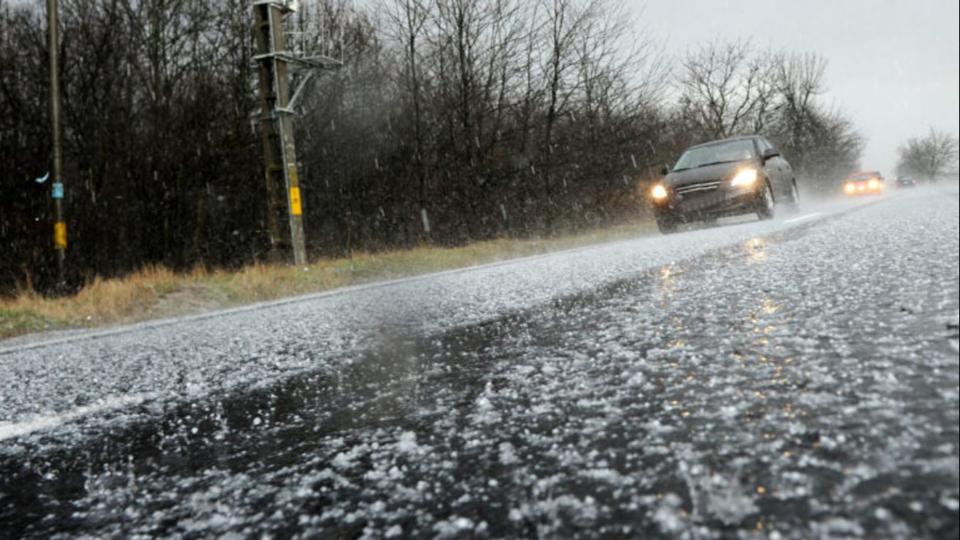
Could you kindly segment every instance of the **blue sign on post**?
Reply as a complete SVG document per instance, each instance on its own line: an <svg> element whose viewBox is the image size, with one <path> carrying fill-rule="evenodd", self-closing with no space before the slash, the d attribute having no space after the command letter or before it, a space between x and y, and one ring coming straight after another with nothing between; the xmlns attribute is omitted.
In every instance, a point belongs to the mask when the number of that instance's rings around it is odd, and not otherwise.
<svg viewBox="0 0 960 540"><path fill-rule="evenodd" d="M62 183L58 181L52 184L52 193L51 195L53 199L62 199L64 196L64 187Z"/></svg>

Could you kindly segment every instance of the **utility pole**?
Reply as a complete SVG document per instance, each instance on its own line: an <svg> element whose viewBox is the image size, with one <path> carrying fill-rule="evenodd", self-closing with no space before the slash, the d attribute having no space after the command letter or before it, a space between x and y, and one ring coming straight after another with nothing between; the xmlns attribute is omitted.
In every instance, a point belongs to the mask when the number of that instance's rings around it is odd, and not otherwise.
<svg viewBox="0 0 960 540"><path fill-rule="evenodd" d="M298 58L287 51L282 18L295 9L294 2L281 0L254 0L253 5L255 25L254 29L256 50L254 58L258 66L259 78L261 144L264 159L267 201L267 223L270 245L270 260L279 260L281 248L289 247L284 237L288 237L295 265L307 264L302 211L302 198L297 165L292 121L294 103L311 75L304 76L293 98L290 98L289 72L305 68L329 69L339 66L339 62L325 57ZM284 205L281 188L286 195L286 205Z"/></svg>
<svg viewBox="0 0 960 540"><path fill-rule="evenodd" d="M47 0L48 24L49 71L50 87L49 95L52 144L52 172L53 179L51 195L54 201L55 217L53 240L57 254L58 270L58 288L62 289L66 286L65 267L65 259L67 244L67 230L64 214L64 189L62 175L61 101L60 96L59 65L58 55L59 41L58 0Z"/></svg>

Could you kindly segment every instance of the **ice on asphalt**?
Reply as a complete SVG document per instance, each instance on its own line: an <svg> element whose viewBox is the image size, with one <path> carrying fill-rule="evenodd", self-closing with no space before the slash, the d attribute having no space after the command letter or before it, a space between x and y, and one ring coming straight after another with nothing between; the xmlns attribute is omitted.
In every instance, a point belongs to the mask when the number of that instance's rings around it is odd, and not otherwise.
<svg viewBox="0 0 960 540"><path fill-rule="evenodd" d="M75 514L91 536L205 535L283 533L306 538L327 533L372 538L423 535L443 538L540 536L545 537L664 536L692 538L935 537L956 526L958 499L958 367L956 325L959 253L957 200L920 192L793 227L781 221L738 225L624 242L249 311L83 341L7 352L0 357L3 389L0 416L9 426L77 408L97 396L157 395L135 412L58 426L41 441L21 429L7 439L31 449L76 444L105 430L167 415L187 401L217 402L217 395L299 376L317 384L316 396L307 391L296 416L272 423L270 410L248 430L222 428L220 442L204 443L184 425L170 435L182 444L220 449L221 457L194 467L160 461L134 474L122 461L88 474ZM199 409L195 426L217 416Z"/></svg>

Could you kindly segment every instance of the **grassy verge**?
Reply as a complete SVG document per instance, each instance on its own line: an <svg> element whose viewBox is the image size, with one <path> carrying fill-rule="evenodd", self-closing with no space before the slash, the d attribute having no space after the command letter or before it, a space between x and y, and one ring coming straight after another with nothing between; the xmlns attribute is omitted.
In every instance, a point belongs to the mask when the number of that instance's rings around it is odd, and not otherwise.
<svg viewBox="0 0 960 540"><path fill-rule="evenodd" d="M456 248L424 247L407 250L357 254L348 258L314 260L306 267L254 264L236 271L206 271L201 269L179 274L163 267L148 267L122 278L94 280L72 297L50 298L26 291L11 299L0 299L0 339L31 333L62 329L104 326L193 313L331 289L351 285L464 267L631 237L654 230L651 223L643 221L562 237L518 240L504 239L479 242Z"/></svg>

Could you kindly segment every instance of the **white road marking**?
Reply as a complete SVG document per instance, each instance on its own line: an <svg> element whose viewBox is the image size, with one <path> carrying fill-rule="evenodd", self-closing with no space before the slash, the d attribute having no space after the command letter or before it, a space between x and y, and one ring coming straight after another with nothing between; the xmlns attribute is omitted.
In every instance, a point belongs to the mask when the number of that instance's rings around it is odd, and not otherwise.
<svg viewBox="0 0 960 540"><path fill-rule="evenodd" d="M38 415L15 422L0 422L0 441L29 434L36 431L54 429L65 423L90 414L128 407L142 403L148 396L141 394L104 398L92 404L83 406L55 415Z"/></svg>
<svg viewBox="0 0 960 540"><path fill-rule="evenodd" d="M783 221L788 224L803 221L814 218L823 214L820 212L815 212Z"/></svg>

